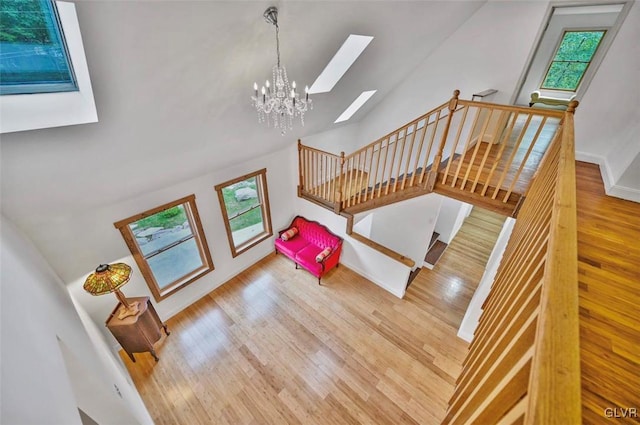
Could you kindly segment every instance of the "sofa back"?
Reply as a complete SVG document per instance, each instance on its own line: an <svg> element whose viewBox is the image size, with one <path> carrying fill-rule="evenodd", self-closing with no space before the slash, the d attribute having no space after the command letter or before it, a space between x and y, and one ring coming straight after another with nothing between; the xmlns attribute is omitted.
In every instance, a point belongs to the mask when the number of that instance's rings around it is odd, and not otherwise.
<svg viewBox="0 0 640 425"><path fill-rule="evenodd" d="M292 225L298 228L299 235L311 243L322 248L330 247L334 248L341 243L342 239L338 236L333 234L324 226L314 221L309 221L303 217L297 216L293 221Z"/></svg>

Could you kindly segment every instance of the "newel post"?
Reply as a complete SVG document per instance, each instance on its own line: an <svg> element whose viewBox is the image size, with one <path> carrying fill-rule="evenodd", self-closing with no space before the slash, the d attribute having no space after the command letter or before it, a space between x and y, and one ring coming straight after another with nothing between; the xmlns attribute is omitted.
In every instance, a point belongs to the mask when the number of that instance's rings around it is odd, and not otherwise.
<svg viewBox="0 0 640 425"><path fill-rule="evenodd" d="M303 177L303 169L302 150L302 146L301 141L302 140L298 139L297 144L298 148L299 170L299 184L297 189L298 195L298 197L301 197L302 191L304 190Z"/></svg>
<svg viewBox="0 0 640 425"><path fill-rule="evenodd" d="M456 89L453 93L453 97L450 99L448 107L449 111L439 147L431 167L426 183L426 189L433 191L442 159L444 150L446 144L451 123L454 111L456 110L458 103L458 99L460 91Z"/></svg>
<svg viewBox="0 0 640 425"><path fill-rule="evenodd" d="M344 150L340 154L340 163L337 188L335 189L334 212L337 214L339 214L341 210L342 196L343 191L342 184L342 176L344 172L345 154Z"/></svg>

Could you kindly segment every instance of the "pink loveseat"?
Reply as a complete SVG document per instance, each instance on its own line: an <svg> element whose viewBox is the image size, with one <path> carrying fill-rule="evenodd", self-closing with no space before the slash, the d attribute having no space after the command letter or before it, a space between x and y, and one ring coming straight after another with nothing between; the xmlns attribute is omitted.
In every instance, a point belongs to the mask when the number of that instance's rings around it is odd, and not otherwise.
<svg viewBox="0 0 640 425"><path fill-rule="evenodd" d="M342 238L334 234L325 227L317 222L308 220L300 216L296 216L288 227L280 231L278 237L275 241L275 246L276 254L279 252L285 255L294 261L297 270L298 264L318 278L318 283L320 284L322 276L334 267L338 267L342 246ZM287 240L282 239L282 234L295 227L299 233ZM331 252L321 261L317 261L318 255L329 247Z"/></svg>

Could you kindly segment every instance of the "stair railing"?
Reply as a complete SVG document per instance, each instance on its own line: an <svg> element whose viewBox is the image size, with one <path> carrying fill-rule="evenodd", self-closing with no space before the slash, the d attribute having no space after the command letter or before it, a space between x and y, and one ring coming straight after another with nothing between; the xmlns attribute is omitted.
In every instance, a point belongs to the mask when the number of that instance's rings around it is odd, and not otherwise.
<svg viewBox="0 0 640 425"><path fill-rule="evenodd" d="M530 108L462 100L457 89L450 100L392 132L346 156L333 154L299 144L300 194L340 212L346 209L354 212L367 206L377 206L407 197L435 191L464 201L477 200L476 204L510 215L516 212L529 183L557 129L563 115L563 111Z"/></svg>
<svg viewBox="0 0 640 425"><path fill-rule="evenodd" d="M510 238L467 356L450 402L444 424L500 423L549 424L576 424L581 422L578 294L577 271L577 234L574 133L573 114L578 102L572 102L531 184Z"/></svg>
<svg viewBox="0 0 640 425"><path fill-rule="evenodd" d="M348 208L367 201L387 196L410 187L421 185L425 181L428 160L432 155L432 151L437 134L439 133L442 119L447 115L447 104L443 104L379 139L345 157L345 191L342 201L342 208Z"/></svg>

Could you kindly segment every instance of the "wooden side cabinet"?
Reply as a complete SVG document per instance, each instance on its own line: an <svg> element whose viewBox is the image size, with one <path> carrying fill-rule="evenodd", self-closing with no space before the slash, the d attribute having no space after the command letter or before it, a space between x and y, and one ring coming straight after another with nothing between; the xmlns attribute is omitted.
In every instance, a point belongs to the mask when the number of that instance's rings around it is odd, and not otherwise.
<svg viewBox="0 0 640 425"><path fill-rule="evenodd" d="M139 311L136 315L127 317L123 319L118 319L118 313L123 306L119 302L106 321L106 325L133 362L135 362L134 353L149 352L154 358L157 363L158 359L153 344L161 338L161 327L169 335L166 324L162 323L158 315L150 301L150 297L137 297L126 299L130 303L139 302Z"/></svg>

